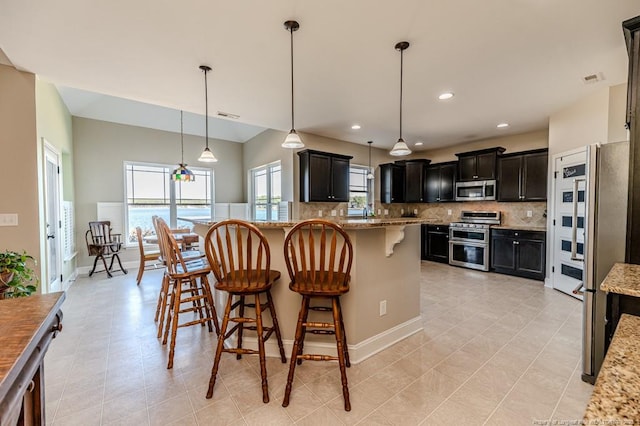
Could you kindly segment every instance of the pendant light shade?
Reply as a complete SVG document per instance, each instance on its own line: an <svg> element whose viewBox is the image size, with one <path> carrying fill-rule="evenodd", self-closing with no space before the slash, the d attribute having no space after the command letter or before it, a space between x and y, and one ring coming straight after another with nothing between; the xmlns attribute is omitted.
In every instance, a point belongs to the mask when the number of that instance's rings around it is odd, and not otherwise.
<svg viewBox="0 0 640 426"><path fill-rule="evenodd" d="M305 147L300 137L295 130L294 121L294 80L293 57L293 32L298 30L300 26L297 21L286 21L284 24L286 30L290 32L290 49L291 71L291 129L289 133L282 144L282 148L288 148L295 149Z"/></svg>
<svg viewBox="0 0 640 426"><path fill-rule="evenodd" d="M373 141L368 141L369 149L369 154L368 173L366 178L369 180L373 180L374 178L373 170L371 166L371 149Z"/></svg>
<svg viewBox="0 0 640 426"><path fill-rule="evenodd" d="M202 153L198 159L198 161L203 162L217 162L218 160L214 155L209 148L208 143L208 97L207 74L210 70L211 72L211 67L202 64L199 68L204 72L205 90L205 134L206 146Z"/></svg>
<svg viewBox="0 0 640 426"><path fill-rule="evenodd" d="M183 111L180 111L181 133L181 162L178 168L174 169L171 175L171 179L174 181L185 182L191 182L195 181L195 176L191 170L187 169L187 164L184 164L184 158L183 135Z"/></svg>
<svg viewBox="0 0 640 426"><path fill-rule="evenodd" d="M411 152L404 140L402 136L402 123L403 91L403 52L410 46L409 42L404 41L396 44L395 49L400 51L401 58L400 63L400 97L399 120L399 138L398 140L390 152L390 155L395 156L402 156L409 155Z"/></svg>

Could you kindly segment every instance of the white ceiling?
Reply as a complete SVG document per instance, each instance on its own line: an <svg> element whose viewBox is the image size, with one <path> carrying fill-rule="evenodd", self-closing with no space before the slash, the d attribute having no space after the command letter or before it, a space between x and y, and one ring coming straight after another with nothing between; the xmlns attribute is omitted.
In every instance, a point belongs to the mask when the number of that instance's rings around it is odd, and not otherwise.
<svg viewBox="0 0 640 426"><path fill-rule="evenodd" d="M396 42L406 40L412 45L405 53L404 137L411 147L418 140L424 141L423 150L482 138L546 128L549 115L602 86L626 82L627 60L620 22L640 14L640 0L406 0L402 1L356 0L296 1L292 0L196 1L149 0L94 2L79 0L40 1L0 0L0 48L18 69L30 71L59 86L74 116L91 109L94 118L114 116L119 104L115 97L165 107L149 111L138 104L127 107L129 124L152 126L155 121L180 120L166 109L180 109L197 114L204 113L204 79L198 66L205 63L214 69L209 75L209 115L222 111L239 115L238 121L252 126L233 132L239 141L264 127L286 130L290 128L289 34L283 27L284 20L297 19L302 28L294 34L296 88L296 129L359 143L372 139L377 146L391 147L398 137L399 53L393 49ZM582 76L601 72L605 81L585 86ZM437 101L437 94L450 89L457 95L448 102ZM496 129L496 124L505 121L512 125L506 129ZM150 119L161 110L167 119ZM110 96L101 99L85 92L93 92ZM361 131L350 130L353 123L361 124ZM70 88L82 90L72 97Z"/></svg>

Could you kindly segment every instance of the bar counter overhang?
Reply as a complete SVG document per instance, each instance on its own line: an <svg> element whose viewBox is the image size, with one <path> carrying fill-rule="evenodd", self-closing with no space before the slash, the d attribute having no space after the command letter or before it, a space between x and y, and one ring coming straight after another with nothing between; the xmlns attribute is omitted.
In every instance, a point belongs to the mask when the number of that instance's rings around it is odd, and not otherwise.
<svg viewBox="0 0 640 426"><path fill-rule="evenodd" d="M351 275L350 290L341 300L351 362L358 363L385 348L423 329L420 310L420 225L429 221L415 218L395 219L350 219L337 221L348 233L353 245L354 253ZM286 234L297 222L256 222L251 222L261 230L269 242L271 254L271 269L281 271L281 277L272 290L275 305L287 356L291 353L301 298L288 288L289 278L284 259L284 241ZM308 335L305 344L305 352L335 355L335 341L333 336ZM194 231L204 238L212 222L195 222ZM218 313L223 312L226 294L216 291L214 297ZM267 356L278 356L277 345L271 341L266 341ZM243 346L257 348L257 339L250 333L243 341ZM328 321L329 316L311 311L309 320ZM380 303L386 300L386 314L380 315Z"/></svg>

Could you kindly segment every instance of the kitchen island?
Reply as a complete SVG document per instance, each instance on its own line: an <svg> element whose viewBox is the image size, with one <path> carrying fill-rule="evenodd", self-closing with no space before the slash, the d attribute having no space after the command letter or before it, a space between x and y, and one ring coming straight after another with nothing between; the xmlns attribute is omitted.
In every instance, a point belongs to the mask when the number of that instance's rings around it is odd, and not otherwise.
<svg viewBox="0 0 640 426"><path fill-rule="evenodd" d="M396 219L350 219L337 221L347 232L353 245L354 255L351 276L350 291L341 299L351 361L357 363L400 340L422 329L420 313L420 225L429 221L416 218L400 218ZM288 288L289 279L284 259L284 241L286 234L297 222L256 222L251 222L261 230L269 242L271 253L271 269L280 271L282 275L272 291L285 346L289 355L292 347L301 298ZM314 353L335 354L335 341L333 336L308 335L304 347ZM194 231L204 237L212 223L195 223ZM215 298L219 316L223 311L226 295L216 293ZM268 355L277 356L276 342L268 341L266 345ZM327 321L328 316L312 312ZM255 346L254 341L247 340L247 344Z"/></svg>

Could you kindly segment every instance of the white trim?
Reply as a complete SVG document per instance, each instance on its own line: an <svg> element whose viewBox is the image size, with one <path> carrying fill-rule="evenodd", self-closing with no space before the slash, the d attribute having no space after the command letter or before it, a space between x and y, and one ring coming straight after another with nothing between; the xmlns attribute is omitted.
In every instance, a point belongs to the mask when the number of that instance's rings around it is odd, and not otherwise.
<svg viewBox="0 0 640 426"><path fill-rule="evenodd" d="M423 329L422 318L418 316L354 345L349 345L349 354L351 364L357 364L402 340L422 330ZM323 342L317 342L306 340L304 344L304 349L305 353L310 353L336 356L336 347L335 343ZM266 357L279 357L279 351L274 334L265 344ZM257 348L257 341L256 337L243 337L243 347L256 350ZM293 340L284 340L285 354L289 360L293 347ZM227 347L234 344L231 341ZM349 337L347 329L347 338Z"/></svg>

